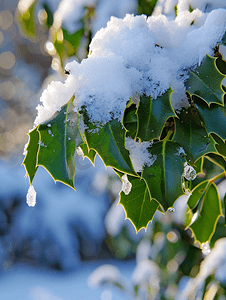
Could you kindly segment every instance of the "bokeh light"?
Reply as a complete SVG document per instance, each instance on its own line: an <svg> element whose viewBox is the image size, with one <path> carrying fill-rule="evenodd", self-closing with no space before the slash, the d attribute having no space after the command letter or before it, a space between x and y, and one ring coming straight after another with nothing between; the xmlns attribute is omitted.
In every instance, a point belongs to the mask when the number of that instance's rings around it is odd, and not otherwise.
<svg viewBox="0 0 226 300"><path fill-rule="evenodd" d="M8 51L1 53L0 56L0 67L7 70L11 69L14 65L16 61L15 56L12 52Z"/></svg>

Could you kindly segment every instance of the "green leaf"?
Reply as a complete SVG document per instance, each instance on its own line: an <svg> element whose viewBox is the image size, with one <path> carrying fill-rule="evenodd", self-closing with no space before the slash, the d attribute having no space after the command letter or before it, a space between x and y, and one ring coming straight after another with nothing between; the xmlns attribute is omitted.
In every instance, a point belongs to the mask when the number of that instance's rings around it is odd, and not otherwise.
<svg viewBox="0 0 226 300"><path fill-rule="evenodd" d="M125 173L137 176L137 175L133 168L129 155L129 151L125 147L125 139L126 131L120 122L116 119L109 122L101 127L97 127L93 124L90 123L87 117L86 113L84 113L84 123L89 128L85 130L85 136L89 149L94 149L99 155L102 159L105 165L110 166L124 173Z"/></svg>
<svg viewBox="0 0 226 300"><path fill-rule="evenodd" d="M202 156L201 158L197 160L193 166L195 170L197 175L203 173L203 164L204 160Z"/></svg>
<svg viewBox="0 0 226 300"><path fill-rule="evenodd" d="M123 121L124 127L125 127L127 131L126 135L134 139L136 137L137 131L137 116L136 111L137 109L135 104L131 104L130 106L126 108L124 112Z"/></svg>
<svg viewBox="0 0 226 300"><path fill-rule="evenodd" d="M74 95L70 100L52 120L38 126L38 130L40 134L40 147L38 155L38 160L37 164L43 166L51 174L55 181L60 181L74 188L74 179L76 164L76 148L83 142L81 138L78 126L78 122L77 113L74 113L71 107Z"/></svg>
<svg viewBox="0 0 226 300"><path fill-rule="evenodd" d="M172 107L170 99L172 92L171 87L166 93L154 100L150 97L144 96L140 97L139 107L137 112L138 118L138 131L137 136L143 141L149 141L152 139L160 137L163 127L166 121L170 117L175 117L176 115Z"/></svg>
<svg viewBox="0 0 226 300"><path fill-rule="evenodd" d="M37 127L30 132L29 133L29 140L28 145L26 149L27 152L23 162L23 164L25 167L27 174L29 177L30 184L32 184L32 182L38 168L37 165L37 156L39 148L39 133Z"/></svg>
<svg viewBox="0 0 226 300"><path fill-rule="evenodd" d="M220 137L215 134L212 134L212 135L214 139L217 143L216 145L215 143L215 147L220 154L224 157L226 157L226 141L223 141Z"/></svg>
<svg viewBox="0 0 226 300"><path fill-rule="evenodd" d="M170 207L172 207L177 198L183 194L182 183L182 176L184 169L185 158L180 154L180 145L176 143L171 141L167 141L163 140L155 144L149 149L149 153L156 159L151 166L145 166L142 175L147 184L152 198L156 199L162 206L165 211Z"/></svg>
<svg viewBox="0 0 226 300"><path fill-rule="evenodd" d="M130 193L126 196L122 190L120 193L120 203L124 208L126 213L126 217L131 220L137 232L143 228L147 228L148 224L153 218L158 208L159 204L153 199L151 199L148 189L144 180L132 176L128 176L128 180L131 182L132 186Z"/></svg>
<svg viewBox="0 0 226 300"><path fill-rule="evenodd" d="M208 105L207 105L202 101L196 97L194 97L194 101L195 107L196 107L208 133L214 133L216 134L224 140L226 139L226 117L223 111L223 107L220 106L215 104L211 104L209 108Z"/></svg>
<svg viewBox="0 0 226 300"><path fill-rule="evenodd" d="M18 7L18 11L17 16L18 25L22 33L25 37L35 38L36 36L36 25L35 8L37 1L38 0L36 0L31 3L26 11L27 12L21 12Z"/></svg>
<svg viewBox="0 0 226 300"><path fill-rule="evenodd" d="M209 153L209 154L205 156L208 159L215 164L216 164L221 167L224 171L225 173L226 171L226 161L224 157L220 155L213 153Z"/></svg>
<svg viewBox="0 0 226 300"><path fill-rule="evenodd" d="M214 234L217 222L219 218L219 217L223 215L222 212L221 203L216 185L213 183L211 183L206 190L203 197L202 202L202 206L199 213L198 217L189 227L194 235L196 241L197 241L201 244L211 240L213 234Z"/></svg>
<svg viewBox="0 0 226 300"><path fill-rule="evenodd" d="M214 141L210 135L209 137L206 130L202 126L200 120L197 115L197 113L193 108L189 107L188 109L183 109L179 115L180 119L175 119L176 130L174 135L173 140L179 144L183 147L185 151L187 156L187 160L191 163L193 163L205 154L211 152L216 152L214 145Z"/></svg>
<svg viewBox="0 0 226 300"><path fill-rule="evenodd" d="M43 7L47 14L46 24L49 29L53 24L53 13L49 6L50 5L46 2L44 2L43 5Z"/></svg>
<svg viewBox="0 0 226 300"><path fill-rule="evenodd" d="M196 206L204 193L206 188L210 181L206 180L197 185L192 191L192 193L189 198L187 204L191 211L192 210L196 207Z"/></svg>
<svg viewBox="0 0 226 300"><path fill-rule="evenodd" d="M195 95L201 97L209 105L213 103L223 104L223 100L224 92L222 88L222 82L225 76L219 72L216 66L216 58L211 57L207 54L206 57L203 61L199 67L197 67L196 71L190 71L190 76L186 83L187 90L191 95Z"/></svg>
<svg viewBox="0 0 226 300"><path fill-rule="evenodd" d="M76 53L76 52L78 48L82 37L84 33L84 28L82 28L75 32L71 34L66 30L62 28L64 40L68 42L70 45L64 45L67 47L68 55L70 56ZM71 45L71 47L69 46Z"/></svg>
<svg viewBox="0 0 226 300"><path fill-rule="evenodd" d="M84 156L88 158L92 163L94 165L95 158L96 156L96 152L92 149L88 149L88 147L86 143L82 143L80 146L84 154Z"/></svg>
<svg viewBox="0 0 226 300"><path fill-rule="evenodd" d="M223 202L225 215L224 217L225 219L225 227L226 225L226 192L223 198Z"/></svg>

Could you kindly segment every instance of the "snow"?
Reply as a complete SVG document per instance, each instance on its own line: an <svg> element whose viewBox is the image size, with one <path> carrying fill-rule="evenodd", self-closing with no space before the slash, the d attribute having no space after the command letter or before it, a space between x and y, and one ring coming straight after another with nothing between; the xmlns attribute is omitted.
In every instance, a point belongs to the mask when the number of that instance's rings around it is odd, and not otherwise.
<svg viewBox="0 0 226 300"><path fill-rule="evenodd" d="M95 288L99 287L105 282L112 282L112 284L117 283L115 282L120 283L121 278L119 269L112 265L106 264L97 268L90 276L88 280L88 282L89 286Z"/></svg>
<svg viewBox="0 0 226 300"><path fill-rule="evenodd" d="M127 175L128 174L124 174L121 179L122 179L122 191L126 194L124 195L128 195L130 193L132 186L132 185L129 181Z"/></svg>
<svg viewBox="0 0 226 300"><path fill-rule="evenodd" d="M149 167L154 163L157 157L156 155L152 155L149 150L147 149L151 147L152 143L150 142L145 142L135 141L131 138L130 137L126 137L126 147L129 151L130 153L130 157L133 164L134 168L136 172L141 172L144 166L146 165Z"/></svg>
<svg viewBox="0 0 226 300"><path fill-rule="evenodd" d="M69 63L66 67L70 72L65 82L52 82L43 93L40 100L42 104L37 107L38 113L35 125L46 121L63 105L75 94L74 106L79 111L82 105L86 106L92 122L100 122L104 124L113 117L122 120L122 115L128 101L133 95L142 94L151 95L154 99L163 94L171 86L173 90L172 103L175 109L188 105L185 90L184 83L188 76L188 68L194 68L201 63L207 53L213 56L213 49L221 40L226 29L226 9L217 9L206 14L197 8L191 12L182 9L174 20L168 20L165 15L152 16L147 18L145 15L137 16L127 14L123 20L112 16L105 29L100 29L94 37L90 45L90 51L88 58L79 63L75 61ZM190 25L193 20L194 24Z"/></svg>

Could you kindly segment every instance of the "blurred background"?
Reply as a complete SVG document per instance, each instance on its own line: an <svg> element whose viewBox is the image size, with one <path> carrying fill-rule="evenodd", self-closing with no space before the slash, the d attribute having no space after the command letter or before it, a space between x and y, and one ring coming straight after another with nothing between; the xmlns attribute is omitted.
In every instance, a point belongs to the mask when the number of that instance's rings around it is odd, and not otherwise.
<svg viewBox="0 0 226 300"><path fill-rule="evenodd" d="M185 217L187 196L181 197L175 204L176 213L168 212L165 216L158 212L145 233L144 228L137 234L129 220L125 220L125 214L121 206L117 206L121 183L110 168L105 168L98 156L95 161L95 167L86 159L78 158L75 180L76 192L59 182L55 184L50 175L40 166L33 182L37 193L37 202L34 208L26 206L26 198L29 182L22 165L24 146L28 140L28 131L32 129L40 96L47 84L53 80L65 80L64 65L73 58L80 61L87 55L89 44L96 31L105 26L111 15L123 18L127 13L152 15L164 12L164 1L142 0L39 0L0 0L0 7L0 294L1 299L45 300L96 299L108 300L115 299L186 299L179 298L187 283L198 276L201 263L206 255L195 245L190 233L184 230L186 223ZM209 271L200 281L199 289L203 291L207 278L213 284L207 290L215 288L219 300L225 299L226 272L220 273L216 280L215 275ZM212 243L225 236L224 218L220 218ZM204 166L210 177L218 171L206 160ZM224 182L218 182L222 200L226 189ZM167 14L172 17L177 1L169 1L173 10Z"/></svg>

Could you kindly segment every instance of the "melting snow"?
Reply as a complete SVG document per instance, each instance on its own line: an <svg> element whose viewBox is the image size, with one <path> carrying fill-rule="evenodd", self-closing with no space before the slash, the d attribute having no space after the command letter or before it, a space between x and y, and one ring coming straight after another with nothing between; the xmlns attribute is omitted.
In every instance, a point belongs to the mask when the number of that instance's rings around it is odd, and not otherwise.
<svg viewBox="0 0 226 300"><path fill-rule="evenodd" d="M27 193L26 197L26 201L28 205L29 206L30 206L34 207L36 203L36 192L33 186L34 185L30 185L30 186Z"/></svg>

